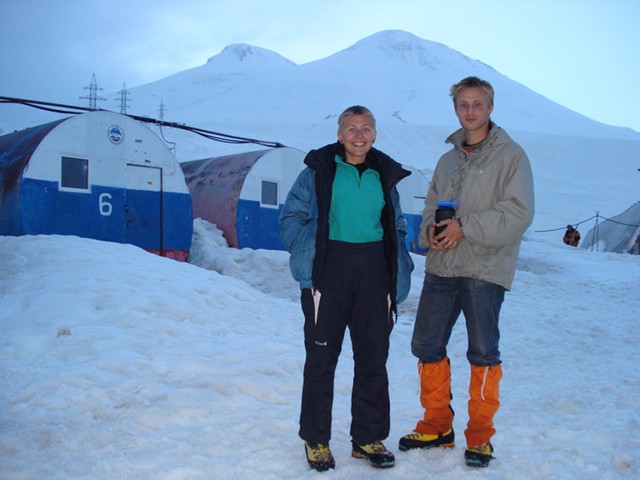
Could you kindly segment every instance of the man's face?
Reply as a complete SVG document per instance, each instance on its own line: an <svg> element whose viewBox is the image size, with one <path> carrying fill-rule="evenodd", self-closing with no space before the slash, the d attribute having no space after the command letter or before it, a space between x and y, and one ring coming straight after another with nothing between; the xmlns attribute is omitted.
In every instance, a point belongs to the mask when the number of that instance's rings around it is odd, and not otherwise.
<svg viewBox="0 0 640 480"><path fill-rule="evenodd" d="M479 87L466 87L459 91L456 98L455 112L463 129L469 132L480 130L484 128L488 128L490 116L493 108L486 93Z"/></svg>

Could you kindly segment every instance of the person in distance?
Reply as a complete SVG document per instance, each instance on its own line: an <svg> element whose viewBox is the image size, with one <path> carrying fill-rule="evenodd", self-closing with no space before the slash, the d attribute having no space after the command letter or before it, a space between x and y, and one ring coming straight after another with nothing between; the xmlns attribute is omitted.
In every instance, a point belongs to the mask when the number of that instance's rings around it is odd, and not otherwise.
<svg viewBox="0 0 640 480"><path fill-rule="evenodd" d="M570 246L577 247L579 243L581 236L578 230L571 225L567 225L566 231L563 237L563 242Z"/></svg>

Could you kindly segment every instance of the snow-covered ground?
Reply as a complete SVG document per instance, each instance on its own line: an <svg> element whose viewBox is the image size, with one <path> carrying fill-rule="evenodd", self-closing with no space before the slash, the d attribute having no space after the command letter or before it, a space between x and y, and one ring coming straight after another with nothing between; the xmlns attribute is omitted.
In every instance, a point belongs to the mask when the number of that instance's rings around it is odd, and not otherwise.
<svg viewBox="0 0 640 480"><path fill-rule="evenodd" d="M337 374L332 446L337 469L321 474L309 470L297 432L304 351L299 292L288 271L288 254L283 252L229 249L213 225L196 220L191 263L181 263L149 254L133 246L60 236L0 237L0 476L1 480L134 479L148 480L350 478L429 479L636 479L640 468L640 312L639 305L640 257L588 251L542 241L528 233L524 241L513 291L506 296L501 322L504 378L501 384L502 406L496 417L495 459L487 470L470 470L463 461L468 375L464 322L455 327L450 348L458 445L452 450L398 452L398 438L412 430L420 414L416 360L410 353L410 337L423 277L423 258L416 255L411 294L402 306L394 329L389 362L392 408L392 432L386 443L397 457L395 468L381 472L350 456L349 409L353 364L347 335Z"/></svg>

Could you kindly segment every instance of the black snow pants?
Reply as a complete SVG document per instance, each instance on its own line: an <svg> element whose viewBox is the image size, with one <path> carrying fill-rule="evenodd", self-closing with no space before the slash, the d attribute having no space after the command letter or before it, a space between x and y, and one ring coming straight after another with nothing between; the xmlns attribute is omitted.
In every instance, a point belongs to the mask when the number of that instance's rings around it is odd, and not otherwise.
<svg viewBox="0 0 640 480"><path fill-rule="evenodd" d="M386 365L389 348L389 338L393 325L393 321L388 298L389 294L388 277L382 242L359 244L330 241L322 277L316 289L302 289L301 302L305 320L304 330L306 355L299 436L310 443L328 443L331 437L332 411L335 372L346 329L348 326L353 350L354 370L351 404L352 419L350 433L353 440L360 445L387 438L390 428L390 406Z"/></svg>

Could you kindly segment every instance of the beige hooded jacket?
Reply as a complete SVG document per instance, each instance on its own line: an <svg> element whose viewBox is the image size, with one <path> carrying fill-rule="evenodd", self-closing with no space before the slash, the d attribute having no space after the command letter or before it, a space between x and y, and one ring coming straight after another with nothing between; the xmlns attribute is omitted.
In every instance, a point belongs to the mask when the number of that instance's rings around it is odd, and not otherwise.
<svg viewBox="0 0 640 480"><path fill-rule="evenodd" d="M463 149L464 133L461 129L452 134L446 141L455 147L441 157L436 167L425 202L419 238L421 247L428 247L427 226L433 222L438 201L460 199L455 216L461 220L464 237L456 248L444 251L428 250L426 261L426 273L444 277L471 277L500 285L509 290L513 281L522 235L532 222L534 213L534 194L532 172L528 157L522 148L509 137L505 131L493 123L489 136L469 154Z"/></svg>

